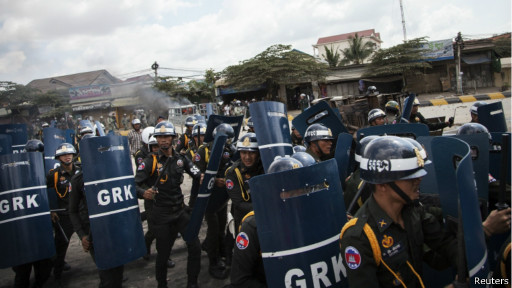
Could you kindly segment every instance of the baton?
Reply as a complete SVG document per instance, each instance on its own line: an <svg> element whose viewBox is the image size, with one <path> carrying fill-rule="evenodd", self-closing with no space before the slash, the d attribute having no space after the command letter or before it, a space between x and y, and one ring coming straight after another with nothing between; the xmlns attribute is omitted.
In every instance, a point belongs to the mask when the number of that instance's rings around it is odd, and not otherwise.
<svg viewBox="0 0 512 288"><path fill-rule="evenodd" d="M498 203L496 203L496 207L498 211L508 208L508 206L505 200L506 187L508 171L508 163L509 157L508 152L509 142L510 144L509 134L502 134L501 154L500 181L498 199Z"/></svg>
<svg viewBox="0 0 512 288"><path fill-rule="evenodd" d="M64 231L60 223L60 221L57 221L55 222L57 226L59 229L59 230L62 234L62 235L64 238L67 244L68 242L69 244L69 240Z"/></svg>
<svg viewBox="0 0 512 288"><path fill-rule="evenodd" d="M361 185L353 199L350 204L348 208L347 209L347 213L352 216L352 215L351 211L358 199L361 195L365 187L367 182L363 180Z"/></svg>

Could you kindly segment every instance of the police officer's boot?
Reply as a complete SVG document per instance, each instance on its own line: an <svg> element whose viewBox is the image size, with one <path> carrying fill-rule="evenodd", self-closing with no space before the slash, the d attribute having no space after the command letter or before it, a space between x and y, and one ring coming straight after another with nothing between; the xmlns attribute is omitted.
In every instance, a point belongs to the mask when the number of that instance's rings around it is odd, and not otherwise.
<svg viewBox="0 0 512 288"><path fill-rule="evenodd" d="M228 269L226 269L225 264L220 262L219 259L215 258L210 258L209 273L213 278L220 279L225 279L229 276Z"/></svg>

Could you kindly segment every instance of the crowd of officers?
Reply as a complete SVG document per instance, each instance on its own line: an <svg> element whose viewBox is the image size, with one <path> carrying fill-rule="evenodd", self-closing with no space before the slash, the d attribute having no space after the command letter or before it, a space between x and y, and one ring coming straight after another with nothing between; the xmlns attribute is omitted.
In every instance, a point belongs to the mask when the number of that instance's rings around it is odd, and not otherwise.
<svg viewBox="0 0 512 288"><path fill-rule="evenodd" d="M431 162L422 146L413 139L390 136L369 136L354 144L356 162L366 163L370 160L389 160L400 161L409 168L401 171L370 169L364 164L353 168L344 184L344 197L349 221L340 231L340 247L350 287L423 287L422 264L426 254L424 244L436 255L428 263L442 268L449 264L457 265L457 244L452 234L442 232L442 222L425 206L420 205L419 183L427 172L423 167ZM205 218L208 229L202 245L198 237L186 241L188 254L187 265L188 287L197 287L200 268L201 250L207 251L209 262L209 274L216 279L230 278L231 284L226 287L267 287L252 204L249 179L264 173L253 122L248 118L248 132L233 143L235 136L231 125L221 124L212 132L226 134L229 138L223 150L220 167L215 177L213 192L206 211ZM156 256L155 273L158 287L168 287L167 270L173 245L177 237L184 234L210 157L212 142L205 143L206 124L202 116L191 116L186 121L187 130L178 138L173 123L162 121L156 124L152 132L146 135L132 122L134 131L141 136L139 148L129 145L137 165L135 176L137 197L144 200L144 217L148 222L148 230L145 236L147 252L145 259L149 259L151 243L156 238ZM78 151L70 143L63 143L56 149L55 158L60 161L60 166L49 171L46 185L57 193L60 209L50 214L55 227L55 241L57 253L52 262L55 279L60 279L63 271L69 269L64 261L69 239L74 232L78 234L84 251L90 251L94 261L94 246L90 231L81 168L74 161ZM311 124L303 136L292 126L291 136L294 147L294 155L276 159L270 167L268 173L308 166L332 158L334 137L330 129L322 124ZM486 236L510 231L510 208L483 215L483 225ZM386 111L370 111L368 118L370 125L395 124L400 120L398 103L391 101L386 104ZM99 270L100 287L122 287L123 265L109 270ZM472 122L459 128L460 134L489 133L483 125L477 124L477 115ZM28 287L27 267L16 267L16 287ZM186 172L192 179L190 198L187 204L181 187ZM424 122L416 102L409 122ZM376 258L372 239L383 248L392 248ZM454 123L450 120L430 129L443 128ZM36 288L42 286L46 280L38 275ZM507 260L508 274L494 277L510 278L510 260ZM94 137L92 133L83 133L81 139ZM227 225L231 216L235 225ZM476 114L476 108L472 107L471 113Z"/></svg>

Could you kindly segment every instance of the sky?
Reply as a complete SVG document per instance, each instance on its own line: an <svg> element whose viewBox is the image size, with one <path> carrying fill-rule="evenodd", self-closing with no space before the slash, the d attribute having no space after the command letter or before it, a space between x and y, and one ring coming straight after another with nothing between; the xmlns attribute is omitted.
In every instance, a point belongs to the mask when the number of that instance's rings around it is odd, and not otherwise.
<svg viewBox="0 0 512 288"><path fill-rule="evenodd" d="M286 44L309 54L314 54L312 46L322 37L372 29L381 34L382 48L388 48L404 41L399 0L226 0L222 1L206 0L0 0L0 81L11 81L25 85L33 80L104 69L120 79L154 73L150 68L155 61L161 66L157 73L162 76L180 76L203 75L206 68L221 71L228 66L253 57L273 44ZM407 39L425 36L431 41L454 38L459 30L466 39L482 38L511 31L511 0L483 0L402 0L406 27Z"/></svg>

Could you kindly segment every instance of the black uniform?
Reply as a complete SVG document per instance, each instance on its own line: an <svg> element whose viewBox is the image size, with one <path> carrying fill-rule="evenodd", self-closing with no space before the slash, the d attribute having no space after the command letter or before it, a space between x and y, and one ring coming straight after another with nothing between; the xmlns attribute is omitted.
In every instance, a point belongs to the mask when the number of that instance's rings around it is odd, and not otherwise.
<svg viewBox="0 0 512 288"><path fill-rule="evenodd" d="M153 157L147 157L144 161L137 169L135 180L137 187L137 194L141 197L145 190L145 184L152 177L156 177L161 174L161 178L156 185L158 192L155 196L152 211L149 220L153 222L157 241L156 246L158 252L156 262L156 278L158 282L158 287L167 287L167 261L169 258L171 250L178 233L184 234L190 219L190 214L185 210L184 199L180 185L182 184L185 172L194 179L199 180L201 175L199 170L192 162L182 155L173 150L171 158L166 157L160 150L157 157L156 172L152 173L152 169L154 162ZM200 270L200 259L201 253L199 240L197 237L187 243L188 255L187 271L189 283L196 283Z"/></svg>
<svg viewBox="0 0 512 288"><path fill-rule="evenodd" d="M188 129L179 137L179 138L176 145L176 151L180 152L180 154L183 149L188 150L190 146L195 146L191 133L193 132L189 132Z"/></svg>
<svg viewBox="0 0 512 288"><path fill-rule="evenodd" d="M423 115L419 112L415 113L417 114L413 114L411 113L409 121L411 123L422 123L427 125L429 129L429 131L433 131L437 130L442 129L449 126L449 125L443 122L441 123L430 123L426 121Z"/></svg>
<svg viewBox="0 0 512 288"><path fill-rule="evenodd" d="M259 175L264 174L263 166L261 160L260 160L251 167L246 167L241 160L237 160L226 172L226 185L227 191L232 203L235 224L235 228L238 229L243 217L253 210L249 184L249 180L253 177Z"/></svg>
<svg viewBox="0 0 512 288"><path fill-rule="evenodd" d="M49 188L48 192L53 194L53 188L56 193L58 208L65 211L58 211L57 214L59 218L59 223L53 223L55 234L56 257L54 263L54 275L56 279L59 279L63 270L65 257L69 244L69 240L74 231L68 211L69 203L69 195L70 181L72 176L79 173L80 169L72 163L72 168L71 172L68 172L61 166L55 169L50 170L46 178L47 188ZM65 235L60 231L59 224L62 229Z"/></svg>
<svg viewBox="0 0 512 288"><path fill-rule="evenodd" d="M267 287L260 245L257 231L256 220L253 212L244 219L239 232L236 238L236 247L234 250L231 271L231 286L243 288L250 287Z"/></svg>
<svg viewBox="0 0 512 288"><path fill-rule="evenodd" d="M291 136L292 144L293 146L302 145L304 144L303 137L297 137L293 131L292 130Z"/></svg>
<svg viewBox="0 0 512 288"><path fill-rule="evenodd" d="M211 196L206 209L205 218L208 226L206 240L205 238L206 248L210 262L210 267L217 266L224 248L225 228L227 221L227 203L229 198L225 187L218 187L214 185L212 193L212 198ZM201 172L205 172L209 161L210 153L210 147L211 143L205 143L199 147L197 152L194 158L194 162ZM229 145L225 145L216 178L224 178L226 169L232 164L231 158L235 152ZM217 278L221 278L224 276L220 276Z"/></svg>
<svg viewBox="0 0 512 288"><path fill-rule="evenodd" d="M75 231L82 240L84 236L88 236L91 245L89 251L94 262L95 261L94 248L94 241L90 232L90 224L86 198L85 194L83 176L82 170L71 178L69 193L69 215ZM100 280L99 287L120 288L122 285L124 266L123 265L109 269L103 270L98 269Z"/></svg>
<svg viewBox="0 0 512 288"><path fill-rule="evenodd" d="M141 164L146 157L150 154L150 151L148 150L148 146L147 144L143 144L141 148L135 152L134 156L135 160L137 166Z"/></svg>

